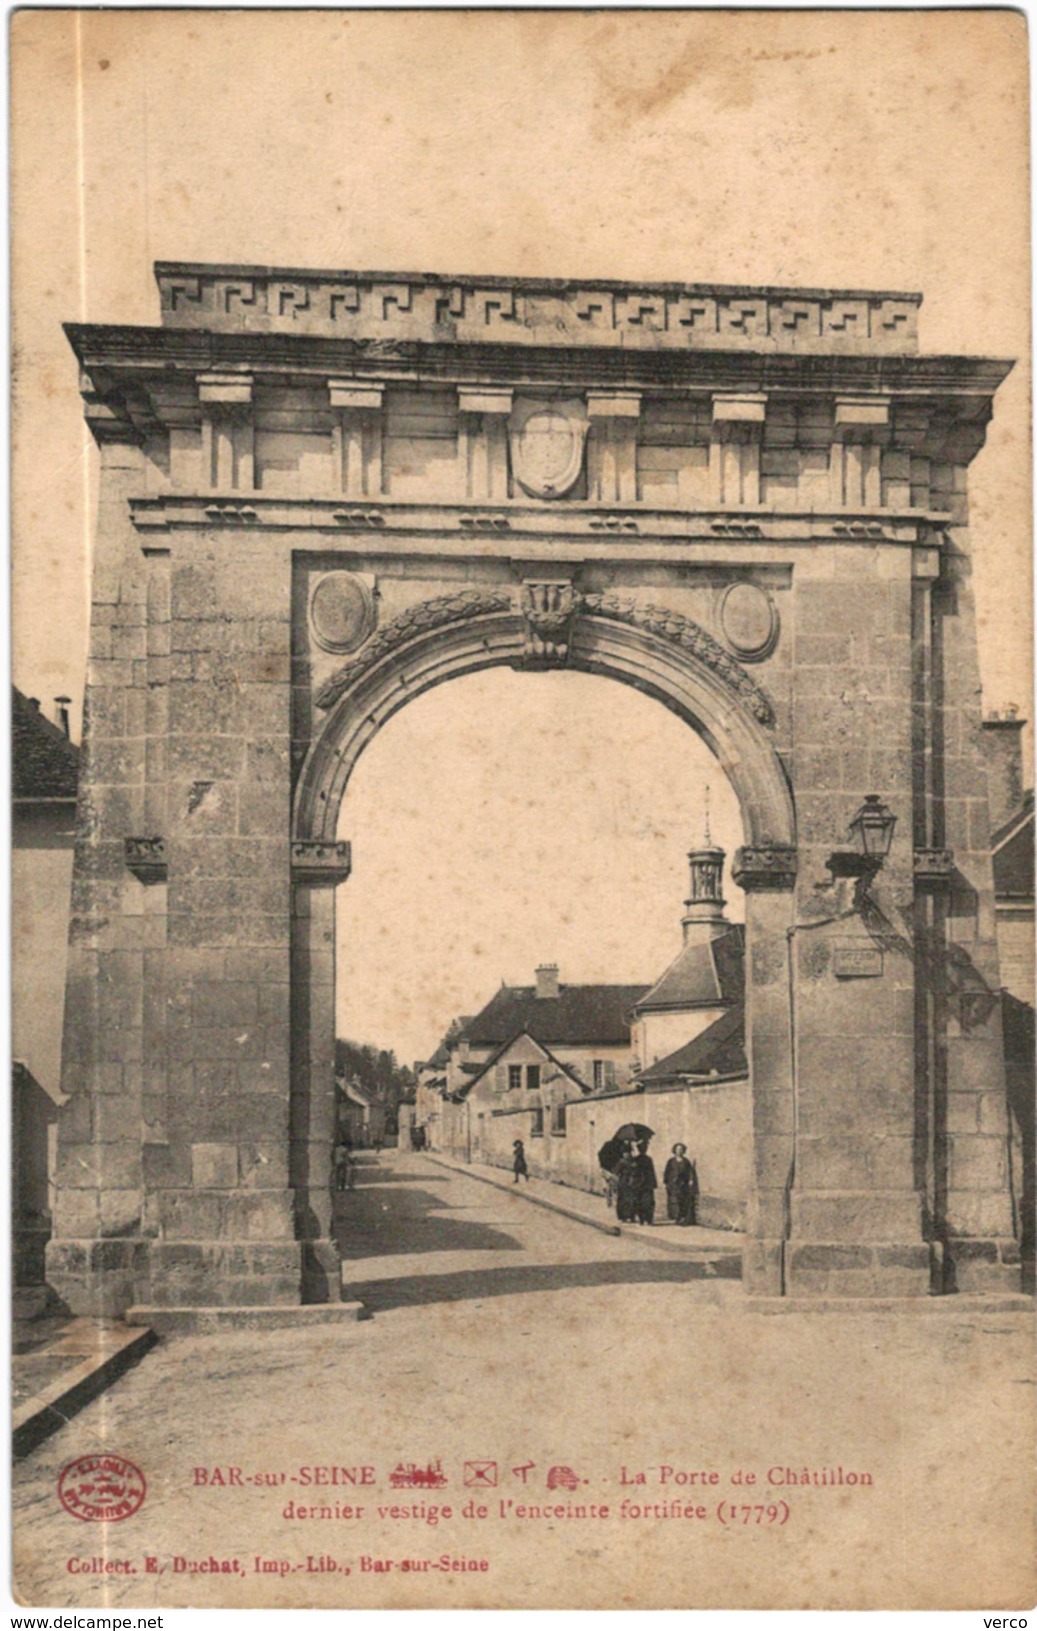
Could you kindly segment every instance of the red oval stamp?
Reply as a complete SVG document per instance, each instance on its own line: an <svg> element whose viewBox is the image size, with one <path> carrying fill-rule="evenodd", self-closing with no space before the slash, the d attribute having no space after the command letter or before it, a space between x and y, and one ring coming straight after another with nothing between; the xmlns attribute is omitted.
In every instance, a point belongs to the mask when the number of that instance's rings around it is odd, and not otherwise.
<svg viewBox="0 0 1037 1631"><path fill-rule="evenodd" d="M57 1490L60 1503L74 1517L87 1522L120 1521L133 1516L140 1508L145 1498L147 1486L144 1476L135 1465L120 1456L108 1453L80 1456L66 1466L59 1476Z"/></svg>

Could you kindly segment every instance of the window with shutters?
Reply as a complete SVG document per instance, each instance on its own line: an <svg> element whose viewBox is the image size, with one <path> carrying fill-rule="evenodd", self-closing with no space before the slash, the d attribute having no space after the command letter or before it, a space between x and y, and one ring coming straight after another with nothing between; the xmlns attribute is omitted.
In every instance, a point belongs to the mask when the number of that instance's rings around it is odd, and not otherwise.
<svg viewBox="0 0 1037 1631"><path fill-rule="evenodd" d="M522 1066L518 1064L513 1064L508 1066L508 1090L517 1090L521 1089L522 1083Z"/></svg>
<svg viewBox="0 0 1037 1631"><path fill-rule="evenodd" d="M543 1137L544 1133L544 1113L542 1108L533 1109L530 1131L530 1137Z"/></svg>
<svg viewBox="0 0 1037 1631"><path fill-rule="evenodd" d="M526 1067L526 1085L527 1091L539 1091L540 1087L540 1066L531 1064Z"/></svg>
<svg viewBox="0 0 1037 1631"><path fill-rule="evenodd" d="M593 1085L594 1091L607 1091L615 1087L616 1078L614 1061L608 1060L594 1059L593 1064Z"/></svg>
<svg viewBox="0 0 1037 1631"><path fill-rule="evenodd" d="M552 1106L551 1131L554 1136L565 1136L567 1128L566 1113L566 1106L563 1102Z"/></svg>

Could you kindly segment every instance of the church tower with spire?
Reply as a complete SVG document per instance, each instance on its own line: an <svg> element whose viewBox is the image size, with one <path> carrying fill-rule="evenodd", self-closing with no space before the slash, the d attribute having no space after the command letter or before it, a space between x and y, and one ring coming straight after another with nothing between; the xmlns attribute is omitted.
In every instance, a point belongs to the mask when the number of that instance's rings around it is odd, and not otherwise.
<svg viewBox="0 0 1037 1631"><path fill-rule="evenodd" d="M724 914L723 877L725 850L713 843L710 827L709 788L705 789L702 843L688 852L690 887L682 919L682 946L676 958L635 1007L634 1051L644 1070L686 1045L744 1000L744 928L728 921Z"/></svg>
<svg viewBox="0 0 1037 1631"><path fill-rule="evenodd" d="M710 788L705 788L703 838L702 846L689 851L690 885L689 898L684 902L685 912L682 922L684 943L701 943L727 930L730 926L724 916L725 901L722 894L722 886L725 851L712 843L710 825Z"/></svg>

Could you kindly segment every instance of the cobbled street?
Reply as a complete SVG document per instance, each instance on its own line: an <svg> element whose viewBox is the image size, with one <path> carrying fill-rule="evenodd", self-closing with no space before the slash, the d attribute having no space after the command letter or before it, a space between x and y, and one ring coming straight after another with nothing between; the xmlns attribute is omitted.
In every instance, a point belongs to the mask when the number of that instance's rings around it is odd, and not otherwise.
<svg viewBox="0 0 1037 1631"><path fill-rule="evenodd" d="M941 1311L772 1314L748 1312L734 1264L716 1270L639 1240L613 1238L420 1156L386 1153L362 1167L358 1189L341 1199L348 1295L361 1297L373 1317L358 1324L171 1339L14 1469L17 1596L32 1605L450 1606L722 1607L727 1606L907 1606L930 1585L937 1554L945 1606L966 1606L959 1579L983 1571L999 1604L1027 1567L1011 1550L1026 1493L1034 1391L1029 1317ZM81 1523L57 1503L57 1477L71 1459L107 1449L142 1468L149 1486L142 1510L119 1524ZM442 1487L391 1488L394 1468L441 1466ZM790 1484L806 1468L870 1474L873 1483ZM939 1539L952 1515L954 1531L974 1537L969 1559L945 1551ZM975 1445L998 1475L974 1482ZM710 1594L697 1590L698 1562L710 1554ZM337 1470L367 1468L372 1483L346 1484ZM540 1578L569 1581L564 1600ZM787 1517L754 1516L785 1501Z"/></svg>

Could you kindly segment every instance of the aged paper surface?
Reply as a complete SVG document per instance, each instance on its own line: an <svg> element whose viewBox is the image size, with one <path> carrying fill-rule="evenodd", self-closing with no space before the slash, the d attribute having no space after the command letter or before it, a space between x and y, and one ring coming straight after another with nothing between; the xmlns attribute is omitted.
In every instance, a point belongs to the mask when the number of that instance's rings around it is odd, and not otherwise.
<svg viewBox="0 0 1037 1631"><path fill-rule="evenodd" d="M1031 656L1026 23L1015 13L51 12L12 19L14 683L26 699L71 698L71 739L80 742L88 635L94 696L82 775L63 1060L57 1061L71 850L52 831L15 854L15 1057L62 1116L47 1168L46 1110L32 1237L16 1342L41 1368L25 1386L13 1499L17 1598L51 1607L992 1608L1035 1600L1032 1328L1017 1240L1032 1251L1033 1141L1025 1059L1003 1060L1000 992L1032 1017L1032 882L995 906L989 844L1032 787ZM688 1142L700 1185L609 1209L598 1145L644 1123L660 1181L673 1145ZM61 1342L108 1354L150 1328L162 1340L85 1408L61 1394ZM410 1103L374 1089L334 1036L422 1064ZM32 1401L46 1395L68 1421L42 1431ZM676 957L680 992L644 1003Z"/></svg>

